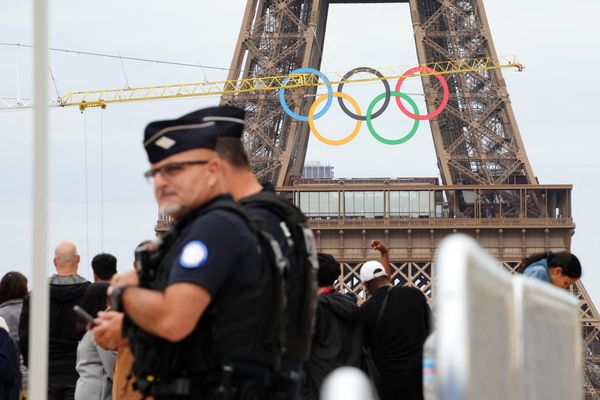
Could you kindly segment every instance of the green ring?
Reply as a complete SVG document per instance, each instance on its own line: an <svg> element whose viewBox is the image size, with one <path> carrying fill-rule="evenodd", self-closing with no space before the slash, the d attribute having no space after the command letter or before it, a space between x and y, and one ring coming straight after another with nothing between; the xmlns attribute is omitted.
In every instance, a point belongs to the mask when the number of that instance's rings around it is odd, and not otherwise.
<svg viewBox="0 0 600 400"><path fill-rule="evenodd" d="M376 97L369 106L366 113L366 121L368 129L374 138L384 144L393 145L401 144L411 139L418 129L420 121L415 119L412 129L404 136L399 139L393 140L384 138L375 131L372 125L371 115L374 107L379 101L386 97L387 93L385 92ZM415 115L419 115L417 104L407 95L401 92L391 91L390 96L400 97L408 102L413 109Z"/></svg>

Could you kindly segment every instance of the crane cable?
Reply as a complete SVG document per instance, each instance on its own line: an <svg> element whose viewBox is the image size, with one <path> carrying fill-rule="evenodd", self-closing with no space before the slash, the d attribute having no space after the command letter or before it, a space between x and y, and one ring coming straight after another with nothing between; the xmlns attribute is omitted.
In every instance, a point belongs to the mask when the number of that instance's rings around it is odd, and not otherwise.
<svg viewBox="0 0 600 400"><path fill-rule="evenodd" d="M49 67L49 72L52 79L53 84L56 92L57 98L60 99L61 97L57 84L57 82L54 75L51 67Z"/></svg>
<svg viewBox="0 0 600 400"><path fill-rule="evenodd" d="M100 112L100 170L100 189L101 201L100 208L101 218L100 222L101 226L101 251L104 252L103 242L104 236L104 159L103 155L104 149L103 119L103 115L104 109L101 109Z"/></svg>
<svg viewBox="0 0 600 400"><path fill-rule="evenodd" d="M112 58L129 60L143 62L147 62L159 64L164 64L200 68L211 69L223 71L229 71L230 68L210 66L199 64L186 63L144 58L136 57L123 57L120 55L116 55L101 53L90 52L74 50L54 48L49 48L48 51L62 52L75 54L101 57L108 58ZM15 43L10 43L0 42L0 46L14 46L19 47L34 48L34 46L30 45Z"/></svg>
<svg viewBox="0 0 600 400"><path fill-rule="evenodd" d="M123 72L125 78L126 88L129 89L130 89L130 86L124 64L123 59L119 52L119 57Z"/></svg>
<svg viewBox="0 0 600 400"><path fill-rule="evenodd" d="M90 272L89 243L89 201L88 178L88 156L87 152L88 148L87 143L87 117L84 112L84 154L85 166L84 170L85 176L85 191L86 213L86 251L88 270L88 279L90 276Z"/></svg>

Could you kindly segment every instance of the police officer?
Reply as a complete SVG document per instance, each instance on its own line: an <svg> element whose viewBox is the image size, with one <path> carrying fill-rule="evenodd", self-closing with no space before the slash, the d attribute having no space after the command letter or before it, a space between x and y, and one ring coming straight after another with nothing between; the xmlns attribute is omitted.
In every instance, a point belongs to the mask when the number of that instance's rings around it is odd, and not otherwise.
<svg viewBox="0 0 600 400"><path fill-rule="evenodd" d="M215 151L218 132L242 131L244 122L226 108L211 108L194 112L175 120L152 122L145 130L144 146L152 167L145 175L154 182L155 195L161 211L171 216L176 222L157 247L146 255L140 276L133 271L116 279L111 291L113 309L125 312L124 329L131 343L134 355L133 371L140 391L157 399L268 399L288 396L279 386L274 372L279 368L282 344L280 316L284 311L285 298L280 297L283 264L279 248L272 240L265 246L268 237L257 229L233 204L229 195L224 194L223 166Z"/></svg>

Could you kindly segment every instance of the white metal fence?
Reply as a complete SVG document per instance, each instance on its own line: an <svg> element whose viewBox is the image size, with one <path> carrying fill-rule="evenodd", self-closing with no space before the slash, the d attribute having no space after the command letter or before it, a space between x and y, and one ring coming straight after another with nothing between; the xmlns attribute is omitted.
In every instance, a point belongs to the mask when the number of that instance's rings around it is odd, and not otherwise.
<svg viewBox="0 0 600 400"><path fill-rule="evenodd" d="M439 400L513 399L548 400L582 399L583 377L582 371L580 322L577 300L567 292L545 283L521 276L510 276L498 262L483 252L472 238L462 235L453 235L441 244L437 257L439 277L437 291L437 391Z"/></svg>

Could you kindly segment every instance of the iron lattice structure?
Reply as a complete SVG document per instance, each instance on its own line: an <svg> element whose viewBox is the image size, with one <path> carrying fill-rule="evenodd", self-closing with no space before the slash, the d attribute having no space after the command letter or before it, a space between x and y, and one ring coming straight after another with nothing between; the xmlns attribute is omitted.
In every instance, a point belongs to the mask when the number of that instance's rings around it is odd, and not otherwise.
<svg viewBox="0 0 600 400"><path fill-rule="evenodd" d="M498 71L481 71L474 73L454 74L448 77L450 96L445 112L431 122L431 126L443 184L478 184L535 183L535 179L529 163L515 119L502 73ZM415 33L416 45L419 60L440 60L465 58L484 55L497 58L482 0L456 1L410 0ZM423 82L428 110L433 112L442 100L442 88L436 78L424 77Z"/></svg>
<svg viewBox="0 0 600 400"><path fill-rule="evenodd" d="M300 67L320 68L328 7L327 1L311 0L248 0L246 9L228 80L232 80L249 77L285 75ZM261 181L268 181L277 185L284 185L293 176L300 176L308 142L309 129L307 124L299 122L289 117L282 109L277 92L256 92L225 95L220 99L222 103L235 105L246 110L248 123L244 140L255 170ZM312 99L305 98L305 94L315 94L316 86L293 91L291 95L286 96L288 106L296 112L307 113Z"/></svg>
<svg viewBox="0 0 600 400"><path fill-rule="evenodd" d="M285 75L300 67L320 68L329 3L409 3L419 64L471 58L497 57L482 0L329 1L325 0L248 0L228 80ZM511 106L505 82L500 69L447 75L449 98L447 108L430 123L442 181L446 185L537 184L527 157ZM263 91L222 95L221 102L244 108L247 112L248 123L244 139L254 169L262 182L270 182L280 187L291 183L301 174L309 137L309 126L288 116L281 107L277 92ZM597 398L600 388L600 318L583 285L579 283L574 290L581 300L586 363L586 398ZM481 198L481 202L504 209L507 214L517 214L526 206L531 212L530 217L541 217L543 198L533 195L519 202L508 190L497 195ZM426 282L430 265L397 260L395 277L398 281L430 290L429 282L424 288L419 282ZM286 92L286 103L297 114L306 115L314 98L316 86ZM443 90L436 77L422 78L428 113L437 109L443 99ZM481 218L466 199L447 192L449 207L457 211L456 218ZM343 281L352 291L356 288L356 269L348 266L348 278ZM505 265L514 265L514 260ZM412 276L411 271L420 271Z"/></svg>
<svg viewBox="0 0 600 400"><path fill-rule="evenodd" d="M527 158L510 103L505 82L499 70L485 70L448 75L449 101L445 112L431 122L432 131L443 184L479 184L534 183L535 179ZM249 0L228 79L232 80L285 75L300 67L320 68L329 3L340 3L353 1L301 0ZM247 109L249 122L245 139L256 170L262 180L281 185L288 183L292 177L299 176L307 148L308 125L294 120L285 114L279 103L278 93L251 92L223 95L222 102ZM497 58L481 0L446 1L426 0L410 0L418 58L421 64L490 57ZM422 76L428 111L433 112L443 100L443 90L437 78ZM313 100L308 94L315 94L316 87L293 91L286 99L291 109L300 114L306 114ZM375 3L378 1L361 1L361 3Z"/></svg>

